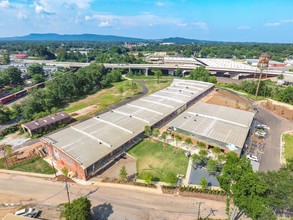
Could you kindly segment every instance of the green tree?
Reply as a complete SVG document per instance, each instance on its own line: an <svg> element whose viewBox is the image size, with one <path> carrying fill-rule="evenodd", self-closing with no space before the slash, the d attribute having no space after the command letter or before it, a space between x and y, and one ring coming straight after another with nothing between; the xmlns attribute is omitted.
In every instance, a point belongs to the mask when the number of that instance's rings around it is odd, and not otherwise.
<svg viewBox="0 0 293 220"><path fill-rule="evenodd" d="M202 149L202 150L199 151L199 155L201 156L205 156L205 158L208 154L208 152L207 151Z"/></svg>
<svg viewBox="0 0 293 220"><path fill-rule="evenodd" d="M68 177L69 173L68 169L65 167L64 166L61 170L61 172L62 172L64 176Z"/></svg>
<svg viewBox="0 0 293 220"><path fill-rule="evenodd" d="M216 155L217 158L220 153L221 153L221 149L220 148L216 146L217 147L212 148L212 152Z"/></svg>
<svg viewBox="0 0 293 220"><path fill-rule="evenodd" d="M119 172L119 176L122 181L123 181L127 180L128 174L125 166L122 166Z"/></svg>
<svg viewBox="0 0 293 220"><path fill-rule="evenodd" d="M198 142L197 145L200 149L204 149L206 146L207 145L203 142Z"/></svg>
<svg viewBox="0 0 293 220"><path fill-rule="evenodd" d="M193 143L191 139L191 137L190 139L189 137L185 139L185 142L188 147L189 149L190 147Z"/></svg>
<svg viewBox="0 0 293 220"><path fill-rule="evenodd" d="M190 79L201 81L208 82L209 80L209 71L203 66L201 66L191 71L190 72Z"/></svg>
<svg viewBox="0 0 293 220"><path fill-rule="evenodd" d="M217 173L218 169L218 165L216 161L212 159L209 159L207 164L206 169L207 170L209 174L213 175Z"/></svg>
<svg viewBox="0 0 293 220"><path fill-rule="evenodd" d="M143 178L147 184L153 183L152 182L154 178L152 174L148 172L146 172L143 174Z"/></svg>
<svg viewBox="0 0 293 220"><path fill-rule="evenodd" d="M182 139L183 138L179 135L175 135L176 148L177 146L178 148L178 144Z"/></svg>
<svg viewBox="0 0 293 220"><path fill-rule="evenodd" d="M152 70L152 71L157 79L157 83L160 83L160 79L162 76L162 71L160 70Z"/></svg>
<svg viewBox="0 0 293 220"><path fill-rule="evenodd" d="M208 183L206 178L204 177L203 176L200 182L200 185L202 189L207 189L208 187Z"/></svg>
<svg viewBox="0 0 293 220"><path fill-rule="evenodd" d="M257 173L254 173L251 166L250 161L244 157L240 159L235 153L229 153L226 158L226 162L222 170L221 174L217 176L220 186L227 194L227 211L229 214L229 206L231 199L238 208L240 210L237 214L238 219L244 213L249 217L253 219L264 219L264 214L267 219L276 219L271 209L268 205L266 198L268 194L269 190L268 186L260 178Z"/></svg>
<svg viewBox="0 0 293 220"><path fill-rule="evenodd" d="M43 69L42 65L38 64L30 64L32 65L28 66L27 71L27 75L33 77L34 75L39 74L43 76L45 75L44 69Z"/></svg>
<svg viewBox="0 0 293 220"><path fill-rule="evenodd" d="M160 132L158 128L154 128L152 132L152 135L156 138L159 136Z"/></svg>
<svg viewBox="0 0 293 220"><path fill-rule="evenodd" d="M151 133L152 135L152 130L151 126L146 125L144 128L144 133L145 137L150 137Z"/></svg>
<svg viewBox="0 0 293 220"><path fill-rule="evenodd" d="M17 67L11 66L2 71L3 77L5 81L4 81L6 85L18 85L23 83L23 80L21 76L21 72Z"/></svg>
<svg viewBox="0 0 293 220"><path fill-rule="evenodd" d="M64 207L62 211L62 217L63 215L66 219L67 220L89 220L91 216L91 201L86 197L80 197L80 198L73 200L72 203L68 203L64 204Z"/></svg>
<svg viewBox="0 0 293 220"><path fill-rule="evenodd" d="M165 144L166 142L166 141L168 133L165 131L164 131L161 136L161 137L164 141Z"/></svg>
<svg viewBox="0 0 293 220"><path fill-rule="evenodd" d="M208 82L215 84L217 83L217 78L215 76L211 76L210 78L209 76Z"/></svg>

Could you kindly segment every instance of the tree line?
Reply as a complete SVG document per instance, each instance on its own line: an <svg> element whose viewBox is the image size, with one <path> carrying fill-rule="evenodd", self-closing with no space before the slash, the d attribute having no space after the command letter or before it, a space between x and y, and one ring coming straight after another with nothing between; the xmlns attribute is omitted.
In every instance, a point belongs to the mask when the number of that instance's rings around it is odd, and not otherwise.
<svg viewBox="0 0 293 220"><path fill-rule="evenodd" d="M58 76L53 80L46 82L46 86L45 89L31 91L29 96L23 103L13 105L12 109L8 109L2 106L0 113L0 119L2 114L3 119L12 118L10 114L14 116L23 116L24 121L27 121L39 118L55 112L62 108L68 103L73 101L83 96L107 87L111 85L111 83L121 81L121 74L120 70L108 70L102 65L95 63L93 63L88 66L79 70L74 73Z"/></svg>
<svg viewBox="0 0 293 220"><path fill-rule="evenodd" d="M293 86L286 86L282 87L274 84L271 80L262 80L261 82L260 80L260 85L258 93L259 96L267 97L279 101L293 105ZM232 88L232 89L245 92L252 95L255 95L257 87L258 81L248 80L244 80L239 84L233 84L235 83L223 85L226 87Z"/></svg>
<svg viewBox="0 0 293 220"><path fill-rule="evenodd" d="M271 55L272 60L281 61L293 58L293 44L254 43L242 43L208 42L204 42L180 44L162 45L158 43L151 42L146 45L137 47L134 46L133 51L138 52L149 52L162 51L166 52L170 55L190 57L191 56L206 58L227 58L250 59L257 58L261 53L265 52ZM31 56L35 56L44 59L54 59L57 57L58 60L84 62L94 60L102 54L110 55L111 59L118 60L120 55L130 53L129 49L124 47L124 43L110 43L88 42L22 42L21 44L18 42L9 41L0 43L0 49L7 49L9 53L27 52ZM78 52L78 48L88 51L87 56ZM71 50L76 48L75 52Z"/></svg>

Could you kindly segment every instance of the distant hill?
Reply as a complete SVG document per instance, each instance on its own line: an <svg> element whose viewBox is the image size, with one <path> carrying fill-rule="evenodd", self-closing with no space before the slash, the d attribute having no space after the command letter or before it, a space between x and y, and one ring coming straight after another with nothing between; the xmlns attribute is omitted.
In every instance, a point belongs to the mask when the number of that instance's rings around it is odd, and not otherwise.
<svg viewBox="0 0 293 220"><path fill-rule="evenodd" d="M100 42L142 42L146 41L145 39L126 37L117 36L111 35L106 35L86 34L66 35L55 34L53 33L43 34L39 34L34 33L24 36L16 37L12 37L0 38L1 41L79 41Z"/></svg>
<svg viewBox="0 0 293 220"><path fill-rule="evenodd" d="M111 35L107 35L85 34L71 34L73 35L68 34L62 35L53 33L41 34L35 33L33 33L25 36L13 37L8 37L0 38L0 41L76 41L99 42L145 42L168 43L198 43L213 42L211 41L207 41L191 39L177 37L173 37L161 39L151 40L153 39L146 39L127 37Z"/></svg>

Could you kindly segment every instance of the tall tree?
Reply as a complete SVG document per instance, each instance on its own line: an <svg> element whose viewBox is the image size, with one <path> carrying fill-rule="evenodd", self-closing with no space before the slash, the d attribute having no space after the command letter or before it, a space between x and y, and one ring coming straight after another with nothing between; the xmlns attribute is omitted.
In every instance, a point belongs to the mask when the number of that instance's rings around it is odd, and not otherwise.
<svg viewBox="0 0 293 220"><path fill-rule="evenodd" d="M190 72L190 79L202 81L207 82L209 81L209 71L203 66L201 66L191 71Z"/></svg>
<svg viewBox="0 0 293 220"><path fill-rule="evenodd" d="M12 66L7 68L2 71L3 76L6 85L18 85L23 83L23 78L22 80L21 74L22 72L16 67Z"/></svg>
<svg viewBox="0 0 293 220"><path fill-rule="evenodd" d="M32 77L37 74L39 74L43 76L45 75L45 73L42 65L38 64L30 64L32 65L28 66L27 70L27 74Z"/></svg>
<svg viewBox="0 0 293 220"><path fill-rule="evenodd" d="M160 83L160 79L162 76L162 71L160 70L153 70L151 71L155 73L154 74L157 79L157 83Z"/></svg>
<svg viewBox="0 0 293 220"><path fill-rule="evenodd" d="M80 197L80 198L73 200L72 203L67 203L64 205L64 209L62 210L62 214L66 219L67 220L89 220L91 215L91 201L86 197Z"/></svg>
<svg viewBox="0 0 293 220"><path fill-rule="evenodd" d="M244 157L240 159L235 153L229 153L227 156L226 162L222 170L221 174L217 176L220 186L227 194L227 212L229 213L230 200L238 207L239 211L237 214L237 219L244 213L249 217L253 219L264 219L264 214L266 219L275 219L275 217L265 198L268 194L268 186L259 178L258 174L254 173L251 166L250 161Z"/></svg>

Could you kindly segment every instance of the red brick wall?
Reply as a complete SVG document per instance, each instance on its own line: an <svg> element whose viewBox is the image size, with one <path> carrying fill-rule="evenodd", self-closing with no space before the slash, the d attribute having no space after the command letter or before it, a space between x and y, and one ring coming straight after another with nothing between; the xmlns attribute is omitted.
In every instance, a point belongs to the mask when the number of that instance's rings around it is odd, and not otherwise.
<svg viewBox="0 0 293 220"><path fill-rule="evenodd" d="M81 166L78 162L74 160L65 153L52 145L48 144L45 143L45 146L48 152L48 154L54 158L60 166L66 167L69 171L73 172L78 178L86 180L87 179L86 176L85 172ZM58 159L54 153L54 150L57 150L59 157Z"/></svg>

